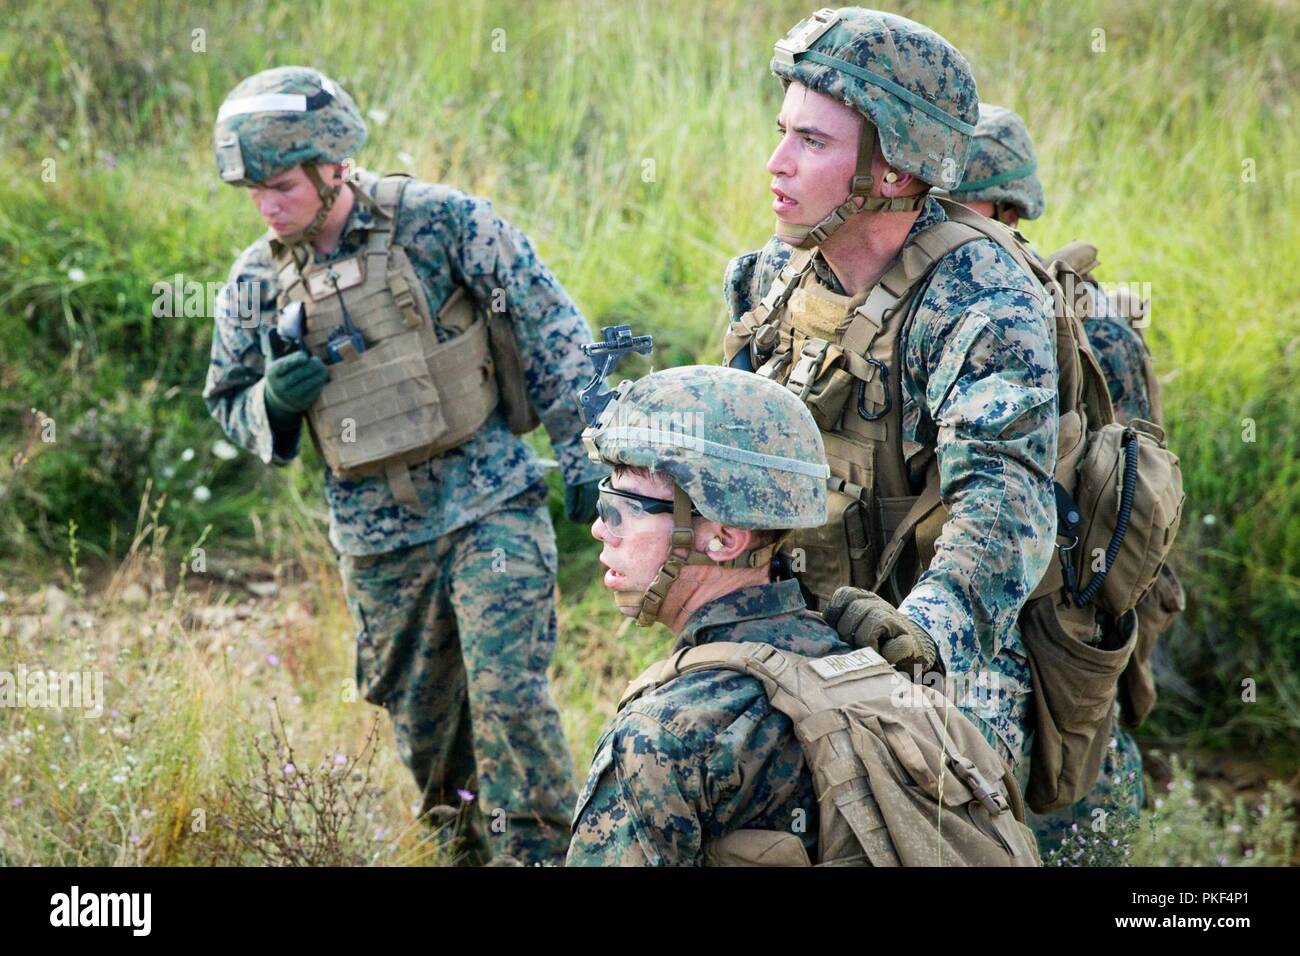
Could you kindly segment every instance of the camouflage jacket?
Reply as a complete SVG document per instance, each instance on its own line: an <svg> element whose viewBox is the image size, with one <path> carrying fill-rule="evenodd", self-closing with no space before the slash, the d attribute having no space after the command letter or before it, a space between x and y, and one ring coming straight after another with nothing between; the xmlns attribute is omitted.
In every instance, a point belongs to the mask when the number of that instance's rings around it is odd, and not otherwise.
<svg viewBox="0 0 1300 956"><path fill-rule="evenodd" d="M578 346L592 340L587 324L553 274L538 258L528 237L496 215L490 202L447 186L412 180L405 190L394 242L405 247L434 315L459 284L465 286L485 310L503 301L514 326L524 360L529 395L546 428L566 482L574 484L598 478L608 470L589 461L583 448L576 393L590 376L592 365ZM325 487L330 509L330 541L341 554L362 556L427 542L482 518L545 476L545 467L526 442L510 432L498 410L468 442L411 468L411 477L427 513L423 516L396 503L384 476L343 481L326 470ZM254 303L260 304L261 322L275 323L276 276L267 232L238 256L218 304L204 400L230 439L267 463L283 465L297 454L301 427L290 434L271 429L264 406L263 360L256 321L239 318ZM317 259L330 262L358 253L373 213L357 201L334 253ZM360 187L372 197L379 178L364 171L358 174Z"/></svg>
<svg viewBox="0 0 1300 956"><path fill-rule="evenodd" d="M715 670L686 674L628 703L599 740L590 773L578 799L567 865L703 865L707 843L741 827L799 832L811 857L815 858L818 825L816 800L811 776L789 718L772 708L758 681L730 671ZM673 650L714 642L761 642L813 658L850 650L820 618L807 611L796 581L784 581L740 589L702 606L691 615Z"/></svg>
<svg viewBox="0 0 1300 956"><path fill-rule="evenodd" d="M950 515L935 546L935 557L899 608L935 638L950 674L984 674L990 691L966 712L994 744L1000 742L1012 759L1019 759L1025 745L1030 674L1016 619L1020 610L1048 567L1055 537L1055 505L1052 485L1058 438L1057 371L1051 306L1040 285L989 239L967 243L942 259L917 297L899 340L902 353L904 454L910 458L925 447L936 448L942 498ZM725 273L724 294L730 319L737 319L763 296L790 255L790 247L774 237L763 249L733 259ZM923 206L907 239L947 216L932 199ZM844 291L820 254L813 261L820 280L835 292Z"/></svg>

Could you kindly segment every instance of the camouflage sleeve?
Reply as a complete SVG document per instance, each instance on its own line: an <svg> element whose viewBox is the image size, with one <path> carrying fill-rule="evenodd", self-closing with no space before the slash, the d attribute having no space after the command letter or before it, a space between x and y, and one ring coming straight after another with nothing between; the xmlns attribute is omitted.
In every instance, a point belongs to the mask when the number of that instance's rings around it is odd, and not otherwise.
<svg viewBox="0 0 1300 956"><path fill-rule="evenodd" d="M725 270L723 282L723 293L728 315L728 321L733 321L754 307L768 291L777 275L788 261L792 247L773 236L760 250L744 254L731 260Z"/></svg>
<svg viewBox="0 0 1300 956"><path fill-rule="evenodd" d="M691 755L683 741L650 715L626 710L600 745L587 782L579 798L566 866L681 866L702 864L703 828L697 813L702 790L702 765L700 759Z"/></svg>
<svg viewBox="0 0 1300 956"><path fill-rule="evenodd" d="M578 408L577 395L592 375L592 363L579 347L593 340L586 321L550 269L540 260L529 237L496 215L489 200L452 192L460 233L454 257L465 280L485 308L507 311L517 335L531 401L546 428L566 483L572 485L601 478L609 469L588 460L580 437L584 427Z"/></svg>
<svg viewBox="0 0 1300 956"><path fill-rule="evenodd" d="M935 558L899 608L927 630L939 645L950 670L965 670L988 662L1012 633L1019 611L1047 568L1054 547L1055 513L1052 484L1058 433L1055 351L1049 316L1042 298L1018 288L979 288L946 302L932 284L907 340L905 380L935 425L941 496L950 514L935 545Z"/></svg>
<svg viewBox="0 0 1300 956"><path fill-rule="evenodd" d="M733 258L728 264L724 272L723 283L723 295L726 311L726 318L728 322L734 321L752 308L754 300L753 280L755 275L755 266L759 256L759 251L754 251Z"/></svg>
<svg viewBox="0 0 1300 956"><path fill-rule="evenodd" d="M265 405L264 359L259 339L260 317L273 315L275 308L274 283L254 264L257 257L255 246L238 259L217 299L210 361L203 396L206 406L231 441L269 464L283 465L297 455L302 423L290 432L272 429Z"/></svg>

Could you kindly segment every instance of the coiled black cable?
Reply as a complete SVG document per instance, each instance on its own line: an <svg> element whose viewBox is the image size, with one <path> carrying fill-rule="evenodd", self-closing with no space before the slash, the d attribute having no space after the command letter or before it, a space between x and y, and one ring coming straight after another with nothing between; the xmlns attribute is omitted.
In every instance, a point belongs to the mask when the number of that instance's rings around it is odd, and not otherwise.
<svg viewBox="0 0 1300 956"><path fill-rule="evenodd" d="M1125 472L1117 524L1105 554L1105 562L1101 571L1093 577L1083 591L1075 593L1075 602L1078 607L1085 607L1101 588L1112 565L1118 555L1128 529L1137 480L1138 436L1131 431L1126 434L1125 459Z"/></svg>

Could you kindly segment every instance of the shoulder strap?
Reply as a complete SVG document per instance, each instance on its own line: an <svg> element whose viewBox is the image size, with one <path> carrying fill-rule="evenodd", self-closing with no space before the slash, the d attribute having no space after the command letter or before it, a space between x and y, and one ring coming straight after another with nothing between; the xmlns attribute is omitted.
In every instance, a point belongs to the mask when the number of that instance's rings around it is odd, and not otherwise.
<svg viewBox="0 0 1300 956"><path fill-rule="evenodd" d="M366 250L367 257L382 255L386 259L400 212L403 193L410 180L410 176L406 174L388 174L381 178L377 184L373 206L375 220L371 228Z"/></svg>
<svg viewBox="0 0 1300 956"><path fill-rule="evenodd" d="M1036 257L1029 255L1013 231L1003 224L985 217L964 205L938 197L938 201L951 220L967 226L999 245L1029 274L1043 279L1050 276Z"/></svg>
<svg viewBox="0 0 1300 956"><path fill-rule="evenodd" d="M653 663L628 684L618 704L619 710L648 691L665 685L683 674L702 670L721 669L744 673L762 680L764 676L774 677L773 669L756 670L755 662L761 664L774 658L779 659L773 664L776 674L788 668L788 661L775 647L759 643L715 642L682 648L669 657Z"/></svg>
<svg viewBox="0 0 1300 956"><path fill-rule="evenodd" d="M756 305L733 322L728 330L724 346L724 356L728 365L736 352L743 347L748 347L754 336L759 335L758 348L763 351L769 351L776 343L775 331L760 335L759 330L768 326L771 315L781 309L794 291L800 278L810 267L816 249L795 249L767 291Z"/></svg>

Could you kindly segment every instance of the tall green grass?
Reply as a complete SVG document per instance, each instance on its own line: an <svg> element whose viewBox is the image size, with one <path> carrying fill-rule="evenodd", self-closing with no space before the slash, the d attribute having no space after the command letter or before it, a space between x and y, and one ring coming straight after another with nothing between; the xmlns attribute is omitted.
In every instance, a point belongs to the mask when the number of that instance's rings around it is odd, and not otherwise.
<svg viewBox="0 0 1300 956"><path fill-rule="evenodd" d="M780 87L766 70L772 41L811 4L500 2L366 4L350 0L297 3L156 4L132 0L110 6L54 0L17 5L0 40L0 174L0 480L0 547L8 556L55 562L71 518L90 549L110 559L125 552L144 483L169 493L166 517L179 548L212 523L211 548L286 558L301 541L321 542L319 479L311 456L281 476L246 458L224 463L210 452L217 433L198 400L207 358L210 319L154 320L151 287L175 274L215 282L262 227L244 193L219 185L210 155L210 124L224 93L246 74L277 64L313 63L341 80L370 117L371 139L357 159L369 168L405 170L487 195L530 235L594 326L626 321L656 334L655 366L716 360L723 327L719 281L728 257L761 244L770 232L765 170ZM1154 318L1148 333L1163 378L1171 444L1183 458L1187 500L1179 548L1192 603L1163 655L1162 701L1150 728L1183 743L1267 747L1289 753L1300 721L1300 530L1297 371L1300 319L1297 60L1300 56L1300 12L1291 3L904 3L893 8L941 31L971 58L984 99L1017 109L1035 132L1049 211L1025 229L1041 250L1084 236L1100 245L1104 279L1150 283ZM612 706L609 693L662 637L611 638L618 621L591 580L594 554L582 528L562 527L565 636L556 674L584 703L568 720L580 753ZM56 418L59 440L14 475L7 461L22 440L19 417L31 405ZM84 417L102 401L98 439ZM207 52L192 52L193 30L202 28ZM586 678L613 662L620 666L596 684ZM1246 679L1256 682L1256 703L1241 700ZM44 159L55 160L56 181L42 181ZM214 492L206 504L193 498L198 484Z"/></svg>

